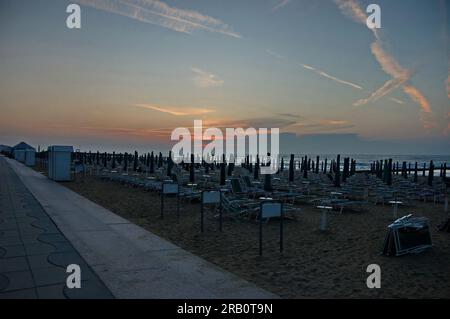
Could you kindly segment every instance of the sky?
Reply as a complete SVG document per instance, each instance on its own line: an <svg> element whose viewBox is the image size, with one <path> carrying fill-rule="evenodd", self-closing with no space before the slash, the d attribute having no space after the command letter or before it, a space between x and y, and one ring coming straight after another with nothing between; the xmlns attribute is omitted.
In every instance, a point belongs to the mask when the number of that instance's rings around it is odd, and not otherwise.
<svg viewBox="0 0 450 319"><path fill-rule="evenodd" d="M357 153L450 154L450 76L449 30L450 0L432 0L361 1L353 0L152 0L0 0L0 144L13 145L23 140L33 145L67 144L86 150L148 151L171 148L170 134L175 127L192 127L194 119L202 119L205 127L281 128L281 152L328 152L331 147ZM371 30L365 24L366 8L372 2L381 7L381 29ZM68 29L66 8L72 2L81 6L81 29Z"/></svg>

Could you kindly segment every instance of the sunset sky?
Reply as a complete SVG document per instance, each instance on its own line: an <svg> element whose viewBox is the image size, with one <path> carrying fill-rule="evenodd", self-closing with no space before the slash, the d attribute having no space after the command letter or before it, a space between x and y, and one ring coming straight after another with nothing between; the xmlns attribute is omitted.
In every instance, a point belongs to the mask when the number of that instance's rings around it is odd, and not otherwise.
<svg viewBox="0 0 450 319"><path fill-rule="evenodd" d="M348 1L340 0L92 0L0 0L0 144L15 144L23 140L35 145L68 144L82 149L139 150L165 149L170 143L170 132L176 127L192 127L194 119L203 119L205 125L220 127L278 127L287 141L283 151L302 150L301 140L326 135L337 144L366 143L375 148L353 152L393 152L399 144L398 152L450 154L450 77L449 30L450 2L445 0ZM365 9L370 2L381 5L381 29L373 33L365 24ZM81 4L82 29L74 30L66 28L66 7L71 3ZM327 153L326 144L319 150Z"/></svg>

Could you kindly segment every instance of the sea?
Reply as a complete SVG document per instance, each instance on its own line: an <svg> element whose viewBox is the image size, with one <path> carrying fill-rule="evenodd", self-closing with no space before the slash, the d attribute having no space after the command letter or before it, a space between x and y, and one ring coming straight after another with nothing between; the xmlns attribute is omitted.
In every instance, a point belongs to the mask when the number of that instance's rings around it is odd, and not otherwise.
<svg viewBox="0 0 450 319"><path fill-rule="evenodd" d="M408 166L410 162L413 169L416 161L419 169L423 169L424 163L428 169L431 160L435 167L435 175L439 175L439 169L442 164L447 163L447 176L450 176L450 155L394 155L378 154L374 155L360 154L341 154L341 168L343 165L343 159L346 157L356 160L356 171L370 170L370 165L375 161L379 160L392 159L394 165L397 161L401 167L402 163L406 162ZM321 163L324 159L328 159L328 168L330 162L332 159L336 160L338 154L307 154L308 157L315 161L318 155ZM285 164L289 163L290 158L290 154L282 154ZM295 161L301 161L301 158L305 156L296 154L294 157Z"/></svg>

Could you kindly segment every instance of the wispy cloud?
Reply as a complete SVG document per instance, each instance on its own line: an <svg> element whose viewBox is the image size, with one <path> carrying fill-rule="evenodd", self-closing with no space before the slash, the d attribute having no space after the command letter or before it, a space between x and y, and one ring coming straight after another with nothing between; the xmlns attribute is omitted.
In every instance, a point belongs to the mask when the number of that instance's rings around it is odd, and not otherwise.
<svg viewBox="0 0 450 319"><path fill-rule="evenodd" d="M281 117L289 118L298 119L302 118L302 116L296 114L288 113L278 113L277 115Z"/></svg>
<svg viewBox="0 0 450 319"><path fill-rule="evenodd" d="M311 120L303 121L297 123L291 127L290 131L293 132L302 134L307 133L316 133L333 132L351 129L355 126L349 122L344 120L326 119L317 119L315 120Z"/></svg>
<svg viewBox="0 0 450 319"><path fill-rule="evenodd" d="M275 11L282 8L290 3L293 0L281 0L271 9Z"/></svg>
<svg viewBox="0 0 450 319"><path fill-rule="evenodd" d="M196 74L193 78L195 85L201 88L205 88L221 86L224 84L224 81L220 79L215 75L209 72L202 70L201 69L196 67L192 67L191 70Z"/></svg>
<svg viewBox="0 0 450 319"><path fill-rule="evenodd" d="M357 101L352 105L356 106L361 106L367 104L367 103L375 101L382 97L386 95L406 82L408 78L401 78L397 79L393 78L395 79L391 79L386 82L379 88L375 91L370 94L369 97L361 99Z"/></svg>
<svg viewBox="0 0 450 319"><path fill-rule="evenodd" d="M389 80L367 98L356 101L353 105L362 105L374 101L396 89L397 87L402 86L404 91L412 100L420 105L423 113L427 113L431 113L431 108L429 103L423 94L415 87L408 83L414 72L403 67L388 53L383 49L379 35L375 29L371 29L375 37L375 41L371 44L371 51L380 65L383 71L393 78ZM357 0L335 0L339 8L344 14L349 16L359 23L366 24L366 14L361 7ZM420 117L424 128L428 129L434 126L429 115L425 116L422 114Z"/></svg>
<svg viewBox="0 0 450 319"><path fill-rule="evenodd" d="M161 1L155 0L75 0L80 4L127 17L141 22L148 23L164 27L175 31L189 34L194 31L201 30L214 33L217 33L236 38L243 37L238 33L233 31L231 27L220 20L200 13L196 11L180 9L172 7Z"/></svg>
<svg viewBox="0 0 450 319"><path fill-rule="evenodd" d="M403 86L403 88L404 92L410 96L414 101L420 105L424 113L431 113L431 108L429 103L425 97L418 89L411 85L408 85L408 84Z"/></svg>
<svg viewBox="0 0 450 319"><path fill-rule="evenodd" d="M398 104L399 104L403 105L404 103L405 102L401 100L393 97L390 97L389 99L397 103Z"/></svg>
<svg viewBox="0 0 450 319"><path fill-rule="evenodd" d="M334 0L343 14L350 17L351 18L356 22L366 25L367 19L366 12L362 9L357 0ZM379 39L379 37L378 32L376 28L373 28L369 30L371 30L376 38Z"/></svg>
<svg viewBox="0 0 450 319"><path fill-rule="evenodd" d="M183 107L179 107L161 106L150 104L135 104L137 107L149 109L164 113L170 114L176 116L183 116L202 115L214 112L214 110L212 109L205 108Z"/></svg>
<svg viewBox="0 0 450 319"><path fill-rule="evenodd" d="M332 80L339 83L350 86L357 89L361 90L364 89L360 86L351 82L344 80L341 79L331 75L323 71L319 70L314 67L307 65L299 63L299 65L306 69L313 71L317 74L324 77Z"/></svg>
<svg viewBox="0 0 450 319"><path fill-rule="evenodd" d="M275 59L283 60L284 58L285 57L280 54L269 49L266 49L266 53L273 57L277 58Z"/></svg>
<svg viewBox="0 0 450 319"><path fill-rule="evenodd" d="M449 67L449 72L448 77L446 81L446 89L448 98L450 99L450 69Z"/></svg>

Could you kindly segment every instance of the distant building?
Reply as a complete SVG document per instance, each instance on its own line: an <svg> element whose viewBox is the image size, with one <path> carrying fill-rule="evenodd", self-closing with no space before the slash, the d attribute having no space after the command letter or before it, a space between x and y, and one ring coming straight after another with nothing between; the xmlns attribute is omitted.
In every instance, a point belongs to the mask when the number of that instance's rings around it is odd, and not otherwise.
<svg viewBox="0 0 450 319"><path fill-rule="evenodd" d="M0 143L0 153L2 154L6 154L4 155L10 154L12 149L11 147L6 145L1 145Z"/></svg>
<svg viewBox="0 0 450 319"><path fill-rule="evenodd" d="M12 151L14 152L16 150L32 150L36 151L37 150L33 147L24 142L20 142L20 143L12 147Z"/></svg>
<svg viewBox="0 0 450 319"><path fill-rule="evenodd" d="M31 146L24 142L21 142L13 147L12 150L12 154L16 160L23 163L28 166L34 166L35 164L36 151L34 147Z"/></svg>

